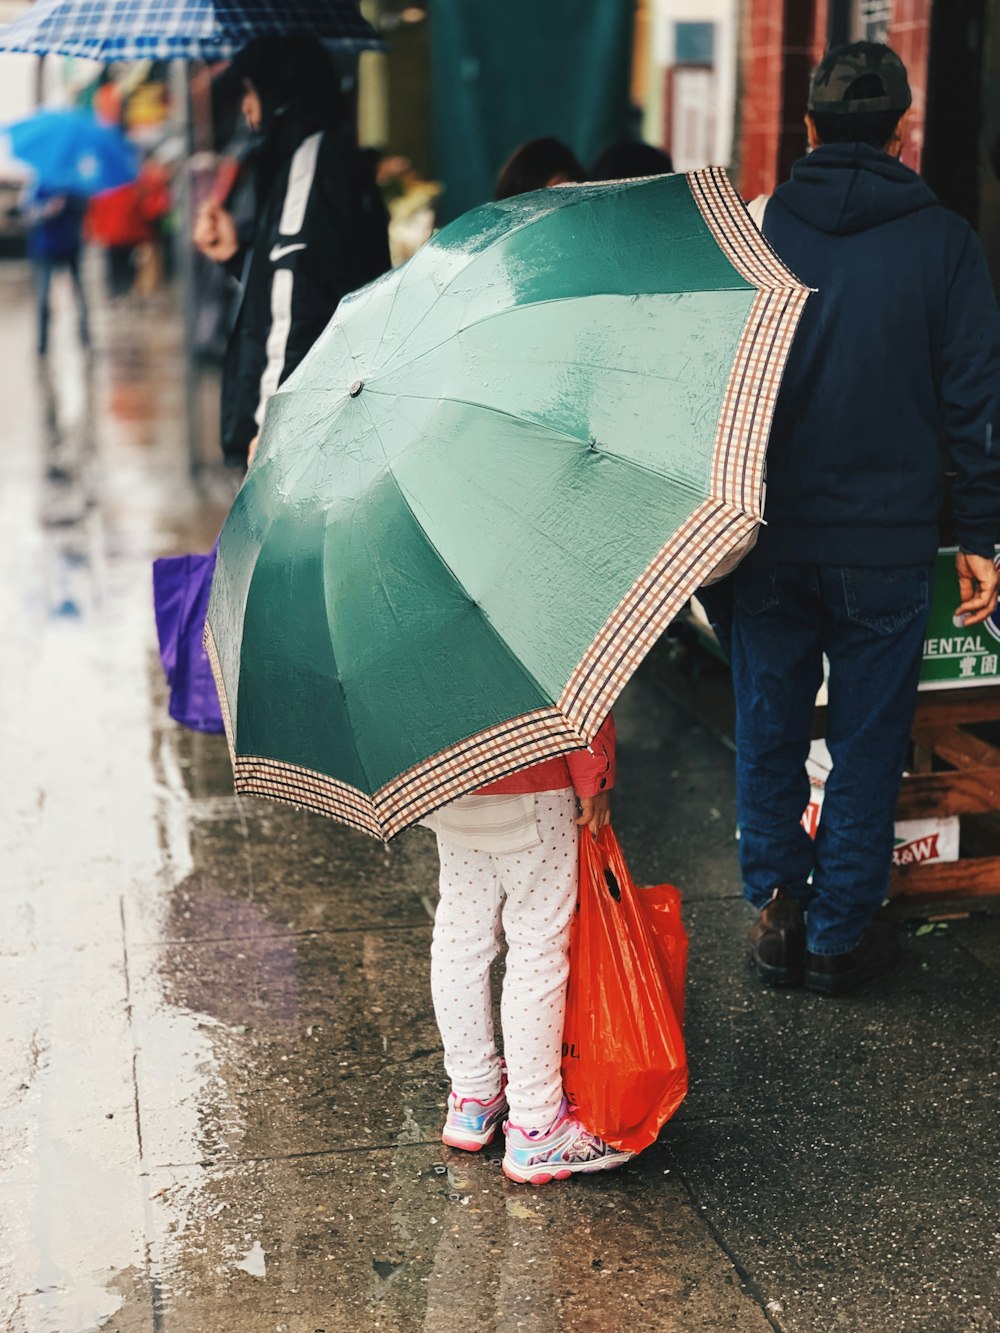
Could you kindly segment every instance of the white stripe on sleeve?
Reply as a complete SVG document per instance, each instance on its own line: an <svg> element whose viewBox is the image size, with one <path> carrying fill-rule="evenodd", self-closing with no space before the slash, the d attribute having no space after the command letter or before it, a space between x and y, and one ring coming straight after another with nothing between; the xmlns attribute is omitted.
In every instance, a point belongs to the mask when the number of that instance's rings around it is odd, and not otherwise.
<svg viewBox="0 0 1000 1333"><path fill-rule="evenodd" d="M275 270L272 282L271 305L272 321L266 347L266 364L261 380L259 401L255 417L259 429L262 425L267 402L279 386L286 359L288 341L291 332L294 277L292 269L284 268ZM304 226L308 204L314 182L323 132L318 132L305 140L295 152L289 171L289 179L278 229L279 236L298 236ZM304 249L304 245L294 248Z"/></svg>
<svg viewBox="0 0 1000 1333"><path fill-rule="evenodd" d="M316 172L319 151L323 133L318 132L303 141L295 153L290 168L288 186L279 223L279 234L283 236L297 236L304 226L307 207Z"/></svg>
<svg viewBox="0 0 1000 1333"><path fill-rule="evenodd" d="M291 329L294 276L291 269L278 269L273 276L271 303L272 322L266 346L266 365L261 379L259 404L255 416L258 428L262 426L267 401L278 388L285 363L288 341Z"/></svg>

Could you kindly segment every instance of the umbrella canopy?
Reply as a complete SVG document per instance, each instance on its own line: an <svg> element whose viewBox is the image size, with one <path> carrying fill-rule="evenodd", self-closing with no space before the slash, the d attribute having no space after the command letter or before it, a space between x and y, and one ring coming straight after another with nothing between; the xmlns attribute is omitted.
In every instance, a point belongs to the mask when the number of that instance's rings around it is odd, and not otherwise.
<svg viewBox="0 0 1000 1333"><path fill-rule="evenodd" d="M90 196L119 187L136 179L138 168L137 154L119 129L102 125L88 114L69 110L44 111L9 126L5 130L11 154L31 168L36 186L50 193L63 193Z"/></svg>
<svg viewBox="0 0 1000 1333"><path fill-rule="evenodd" d="M690 174L545 190L474 210L440 232L405 266L345 300L312 351L269 403L259 452L224 527L205 636L226 718L237 789L316 809L382 838L391 836L435 807L517 768L587 744L642 657L694 590L748 549L760 521L765 446L778 384L807 290L776 260L721 169Z"/></svg>
<svg viewBox="0 0 1000 1333"><path fill-rule="evenodd" d="M255 38L265 36L317 36L346 49L376 48L382 46L374 30L362 17L354 0L84 0L36 0L25 15L0 29L0 50L45 54L50 53L107 61L184 58L212 61L231 57Z"/></svg>

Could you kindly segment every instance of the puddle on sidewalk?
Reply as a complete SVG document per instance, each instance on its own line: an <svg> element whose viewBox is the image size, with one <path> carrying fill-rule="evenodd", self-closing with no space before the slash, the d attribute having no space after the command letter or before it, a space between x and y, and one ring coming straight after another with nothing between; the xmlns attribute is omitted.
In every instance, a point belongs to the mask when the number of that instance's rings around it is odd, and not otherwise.
<svg viewBox="0 0 1000 1333"><path fill-rule="evenodd" d="M496 1148L469 1159L439 1144L446 1087L428 985L429 914L436 874L432 839L416 831L387 847L312 815L233 798L224 740L185 733L168 721L155 651L149 561L199 532L207 550L220 518L192 497L183 440L176 327L115 311L115 347L105 315L92 363L57 336L51 384L35 384L24 364L28 285L0 269L0 283L14 295L0 313L0 364L24 369L12 445L0 457L0 506L12 576L0 588L7 678L19 684L0 693L0 785L8 797L0 822L0 1000L5 1016L0 1063L0 1327L13 1333L81 1333L101 1327L124 1333L346 1333L368 1329L462 1333L474 1322L500 1329L731 1327L744 1330L768 1327L668 1172L661 1148L612 1176L535 1193L504 1181Z"/></svg>
<svg viewBox="0 0 1000 1333"><path fill-rule="evenodd" d="M5 1017L0 1048L5 1092L0 1107L0 1325L13 1333L96 1328L133 1298L153 1317L149 1293L149 1167L143 1147L143 1068L150 1055L191 1091L190 1104L209 1102L215 1060L212 1039L195 1016L161 999L143 1028L138 1025L125 916L137 886L153 886L165 897L191 867L187 832L151 763L149 559L176 498L188 492L184 453L168 415L151 458L125 431L106 428L106 383L99 358L86 358L59 327L49 362L27 365L24 326L32 314L25 273L14 266L2 270L5 303L0 325L0 355L19 391L10 395L0 500L11 572L0 596L4 627L4 689L0 698L0 778L6 796L0 826L0 997ZM180 1107L161 1129L161 1150L176 1161L198 1161L204 1125ZM148 327L141 336L162 341L163 331Z"/></svg>

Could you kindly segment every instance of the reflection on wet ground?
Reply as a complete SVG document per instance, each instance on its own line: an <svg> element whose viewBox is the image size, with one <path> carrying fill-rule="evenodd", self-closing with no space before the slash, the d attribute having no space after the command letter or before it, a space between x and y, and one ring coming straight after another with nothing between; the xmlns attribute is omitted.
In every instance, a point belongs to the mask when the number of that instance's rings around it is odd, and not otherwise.
<svg viewBox="0 0 1000 1333"><path fill-rule="evenodd" d="M996 1328L995 1174L986 1169L994 1120L998 932L989 921L910 939L901 977L848 1004L759 991L744 974L739 939L745 924L733 862L731 753L698 721L698 703L637 682L622 701L619 827L639 880L673 877L685 888L692 947L689 1017L692 1095L659 1144L618 1174L532 1192L504 1180L496 1147L473 1159L438 1142L446 1088L428 989L428 945L436 882L432 840L418 830L385 847L313 816L233 796L223 739L184 732L167 719L150 608L149 560L168 551L208 549L224 511L191 488L184 440L179 328L161 312L105 311L88 361L60 321L49 367L31 362L27 275L0 267L0 361L9 377L0 494L7 565L0 587L0 783L5 796L0 824L0 1327L13 1333L168 1330L175 1333L508 1330L963 1330Z"/></svg>
<svg viewBox="0 0 1000 1333"><path fill-rule="evenodd" d="M210 543L221 514L196 503L187 479L175 326L134 316L127 330L105 320L90 360L59 330L50 363L24 367L4 462L4 516L15 576L4 583L5 661L2 776L11 799L3 818L2 981L5 1015L2 1326L15 1330L275 1328L457 1328L480 1316L504 1327L543 1327L563 1309L585 1312L610 1290L666 1328L679 1292L677 1276L635 1269L646 1231L632 1180L553 1199L519 1197L503 1180L495 1152L470 1164L438 1143L445 1083L425 978L435 873L430 839L417 833L390 848L290 810L245 804L233 797L222 739L184 733L168 721L153 648L148 559L166 548ZM30 314L22 273L4 270L7 352ZM721 1261L698 1222L685 1222L709 1267ZM587 1252L571 1284L564 1281L564 1247ZM730 1286L733 1315L745 1299Z"/></svg>

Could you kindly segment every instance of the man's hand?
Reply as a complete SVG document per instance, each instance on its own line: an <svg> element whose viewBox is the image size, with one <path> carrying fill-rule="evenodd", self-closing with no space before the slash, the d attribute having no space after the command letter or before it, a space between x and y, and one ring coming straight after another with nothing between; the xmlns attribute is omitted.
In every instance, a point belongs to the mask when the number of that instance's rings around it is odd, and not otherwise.
<svg viewBox="0 0 1000 1333"><path fill-rule="evenodd" d="M200 209L193 231L193 240L197 249L208 258L221 263L226 262L236 254L239 248L239 241L236 226L232 215L215 202L209 201Z"/></svg>
<svg viewBox="0 0 1000 1333"><path fill-rule="evenodd" d="M610 792L603 792L590 796L578 797L581 810L580 816L575 822L578 827L586 827L595 837L599 830L610 823L611 805Z"/></svg>
<svg viewBox="0 0 1000 1333"><path fill-rule="evenodd" d="M999 573L992 559L962 551L955 556L961 602L954 615L964 627L968 627L985 621L997 607Z"/></svg>
<svg viewBox="0 0 1000 1333"><path fill-rule="evenodd" d="M253 460L259 443L259 434L253 437L248 447L247 464L248 469Z"/></svg>

